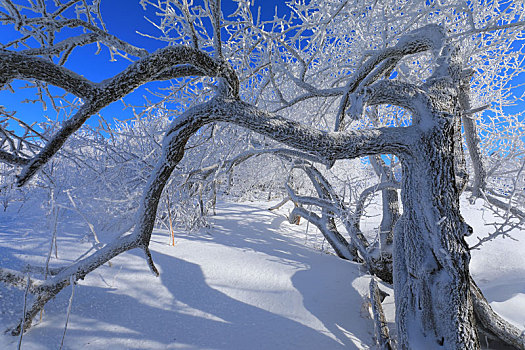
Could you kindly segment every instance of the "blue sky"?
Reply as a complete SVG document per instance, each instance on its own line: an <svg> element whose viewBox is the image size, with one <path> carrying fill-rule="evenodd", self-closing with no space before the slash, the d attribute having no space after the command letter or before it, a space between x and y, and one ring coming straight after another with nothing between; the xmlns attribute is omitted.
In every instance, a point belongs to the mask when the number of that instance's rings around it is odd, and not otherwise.
<svg viewBox="0 0 525 350"><path fill-rule="evenodd" d="M147 34L155 35L159 33L157 29L145 19L145 16L155 21L155 10L151 7L144 11L138 0L103 0L101 9L103 17L109 32L126 41L136 46L144 48L151 52L165 45L162 42L145 37L137 33L137 31ZM95 56L96 44L78 48L65 65L69 68L93 81L98 82L108 78L123 70L129 65L129 61L120 58L115 62L109 62L109 56L106 48L101 54ZM44 111L39 103L34 104L21 103L24 99L32 97L32 91L18 89L15 94L5 90L0 92L0 105L6 106L8 110L18 109L17 116L27 122L43 120L43 116L47 115L52 119L56 118L56 113L51 109ZM279 14L287 13L285 0L255 0L254 5L261 8L263 18L271 19L277 6ZM120 102L116 102L101 111L108 121L113 118L124 119L132 117L131 110L123 110L123 106ZM143 96L151 97L143 87L124 99L129 103L140 104L144 101ZM236 8L236 4L231 0L222 0L223 14L229 14ZM13 35L12 28L0 25L0 37L5 38ZM514 113L523 110L525 103L521 102L516 107L510 107L508 111ZM93 125L97 124L96 117L92 117L89 122ZM157 84L166 86L170 84L165 82ZM525 77L521 77L521 81L525 82ZM15 85L25 85L20 82Z"/></svg>
<svg viewBox="0 0 525 350"><path fill-rule="evenodd" d="M144 18L147 17L152 20L156 21L155 10L150 5L145 12L138 0L104 0L101 6L101 12L107 28L110 33L133 45L146 49L151 52L165 45L163 42L148 38L136 33L139 31L145 34L158 35L159 31ZM115 75L127 67L131 63L119 57L116 62L110 62L108 50L104 49L99 55L94 55L97 50L96 44L76 49L69 59L65 66L95 82L99 82ZM50 108L46 111L42 110L42 105L38 103L22 103L25 99L33 98L33 90L23 90L17 89L15 94L5 90L0 91L0 105L4 105L9 110L17 110L17 117L27 122L40 121L45 114L52 119L56 119L56 112ZM262 18L272 18L276 6L282 11L286 8L284 0L254 0L255 7L261 6ZM131 110L124 110L121 102L116 102L101 111L107 120L114 118L125 119L132 117ZM144 100L142 96L147 95L151 98L144 88L139 88L125 99L127 103L141 104ZM3 43L6 39L18 37L11 27L0 25L0 35ZM223 0L222 8L225 16L236 9L236 4L231 0ZM99 124L93 116L88 122L93 125ZM19 81L14 84L15 88L26 84ZM168 86L168 82L158 84Z"/></svg>

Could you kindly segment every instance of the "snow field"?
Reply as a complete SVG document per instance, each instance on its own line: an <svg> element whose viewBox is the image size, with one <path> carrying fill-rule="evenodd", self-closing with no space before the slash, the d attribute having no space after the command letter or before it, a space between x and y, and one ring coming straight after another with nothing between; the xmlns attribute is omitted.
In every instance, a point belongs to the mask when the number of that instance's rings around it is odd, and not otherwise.
<svg viewBox="0 0 525 350"><path fill-rule="evenodd" d="M369 278L358 264L341 260L321 250L323 243L312 226L302 220L300 225L291 225L286 221L287 207L273 212L266 210L272 205L261 203L221 203L211 228L195 233L176 232L176 245L170 247L168 231L156 230L151 243L153 258L162 275L157 278L149 271L141 251L135 250L123 254L112 260L112 267L105 265L89 275L75 287L75 296L63 349L299 349L374 349L373 324L369 314L368 293ZM509 233L513 239L500 237L472 251L471 272L495 310L518 327L525 328L525 261L523 232L516 230ZM27 264L43 266L48 252L51 232L42 222L44 216L37 203L29 202L19 211L14 206L0 216L0 259L2 266L21 270ZM43 316L23 338L23 350L59 349L71 287L68 287L47 305ZM64 266L89 249L90 244L81 239L87 228L75 213L63 213L58 228L58 259L51 258L52 266ZM478 202L472 205L463 200L463 213L468 223L474 227L475 235L468 237L469 245L491 232L490 224L498 220ZM4 329L13 324L21 316L23 292L0 285L0 326ZM392 290L382 285L389 294L383 305L393 333L394 309ZM373 213L378 209L371 206L365 226L371 236L380 217ZM2 334L0 341L0 349L16 349L18 338Z"/></svg>

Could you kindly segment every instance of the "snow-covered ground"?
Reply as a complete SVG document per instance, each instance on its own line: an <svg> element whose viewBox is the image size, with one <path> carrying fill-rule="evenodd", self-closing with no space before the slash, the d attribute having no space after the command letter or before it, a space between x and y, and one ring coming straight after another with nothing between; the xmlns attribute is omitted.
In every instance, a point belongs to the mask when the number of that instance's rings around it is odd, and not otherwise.
<svg viewBox="0 0 525 350"><path fill-rule="evenodd" d="M525 230L514 229L508 232L508 236L499 236L494 240L486 242L479 248L471 251L472 258L470 266L471 274L481 289L494 310L519 328L525 331ZM467 222L473 227L475 234L466 239L471 247L478 242L478 237L483 238L501 227L498 223L502 223L502 219L495 217L492 212L482 207L483 200L478 199L476 204L468 205L466 201L463 202L462 212ZM504 215L503 211L499 212Z"/></svg>
<svg viewBox="0 0 525 350"><path fill-rule="evenodd" d="M177 232L175 246L170 246L167 231L156 231L151 246L154 260L162 274L155 278L147 267L141 251L127 252L112 260L112 267L104 266L90 274L75 287L72 308L63 349L365 349L374 348L373 327L367 300L369 278L357 264L341 260L320 250L322 242L314 237L314 231L303 222L299 226L289 224L285 217L286 209L276 212L268 212L269 203L222 203L211 228L194 233ZM525 329L525 233L515 231L510 234L522 240L498 239L473 252L472 273L494 308L510 321ZM37 203L28 203L19 210L15 204L5 213L0 213L0 261L3 267L21 269L27 264L43 266L48 252L51 232ZM23 338L23 349L59 349L72 287L68 287L47 305L42 320L38 320ZM63 212L58 229L58 259L52 258L53 266L63 266L77 257L91 246L80 235L88 229L74 212ZM5 329L21 317L23 292L0 285L0 328ZM482 236L487 232L482 226L493 219L481 210L479 203L464 209L468 220ZM0 335L0 349L15 349L19 339L8 335ZM385 301L384 306L388 317L393 321L393 304L391 295Z"/></svg>

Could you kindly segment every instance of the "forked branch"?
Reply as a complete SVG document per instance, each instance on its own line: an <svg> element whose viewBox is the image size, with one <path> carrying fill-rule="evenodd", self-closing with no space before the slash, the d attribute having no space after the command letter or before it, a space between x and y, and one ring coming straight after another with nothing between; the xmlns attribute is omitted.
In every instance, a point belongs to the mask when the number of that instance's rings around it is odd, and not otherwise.
<svg viewBox="0 0 525 350"><path fill-rule="evenodd" d="M69 137L83 125L86 120L106 106L124 97L140 86L154 80L164 80L192 74L223 78L226 88L223 92L233 97L239 96L239 83L235 73L228 63L212 57L202 51L183 46L174 46L161 49L132 64L122 72L112 78L99 83L94 83L63 67L39 57L31 56L5 50L0 52L0 84L5 84L14 79L36 79L59 87L82 98L85 102L72 118L66 121L61 128L37 155L30 160L18 177L18 185L22 186L60 149ZM2 158L6 159L13 163L20 163L24 161L4 154Z"/></svg>

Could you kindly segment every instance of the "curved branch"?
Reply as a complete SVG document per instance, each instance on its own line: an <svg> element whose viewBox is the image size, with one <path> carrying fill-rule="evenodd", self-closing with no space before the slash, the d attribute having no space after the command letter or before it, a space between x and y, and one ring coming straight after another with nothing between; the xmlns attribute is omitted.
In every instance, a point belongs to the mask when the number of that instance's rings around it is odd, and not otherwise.
<svg viewBox="0 0 525 350"><path fill-rule="evenodd" d="M199 175L204 179L205 179L221 168L223 173L227 173L234 167L244 162L253 157L264 155L275 155L280 156L284 155L288 156L297 157L319 163L323 163L323 160L308 154L291 149L279 148L274 149L255 149L244 152L228 160L221 162L199 169L191 171L188 175L189 178Z"/></svg>
<svg viewBox="0 0 525 350"><path fill-rule="evenodd" d="M196 67L207 75L213 77L224 78L228 85L228 93L230 96L237 97L239 93L239 82L235 72L231 66L226 62L212 57L204 52L190 47L182 46L169 46L158 50L144 58L132 64L123 71L112 78L104 81L98 85L99 93L104 95L113 94L124 96L143 84L154 80L168 68L183 64L189 64Z"/></svg>
<svg viewBox="0 0 525 350"><path fill-rule="evenodd" d="M235 99L238 95L239 83L233 69L226 63L216 59L201 51L188 47L178 46L164 48L134 63L114 77L96 85L84 78L64 68L40 58L3 51L0 56L0 69L8 73L8 79L15 77L33 78L43 80L61 87L82 97L88 97L89 102L82 106L73 118L65 122L63 127L44 148L41 152L32 159L18 178L18 186L22 185L60 149L69 136L79 128L91 116L107 105L125 96L141 85L159 77L166 78L167 70L177 65L190 64L207 75L224 78L228 85L228 95L235 98L213 104L215 119L236 124L271 137L292 147L303 150L329 160L358 157L364 155L383 153L399 153L410 139L406 134L411 128L381 128L370 130L348 131L344 133L326 133L278 116L274 116L259 110L253 106ZM174 67L171 73L194 72L190 67L185 66L177 72ZM28 59L35 64L30 69L26 63Z"/></svg>
<svg viewBox="0 0 525 350"><path fill-rule="evenodd" d="M89 117L95 114L104 107L120 99L147 82L160 79L164 80L170 77L179 77L185 74L198 74L224 78L227 86L225 93L234 97L238 95L239 83L234 71L229 64L210 56L206 53L195 49L183 46L161 48L149 56L132 64L123 71L112 78L96 84L65 68L41 58L5 51L0 51L0 70L3 74L0 78L0 82L6 82L15 78L28 78L41 80L57 86L87 100L72 118L63 123L62 127L36 156L31 159L18 177L17 186L22 186L60 149L71 134L78 130Z"/></svg>
<svg viewBox="0 0 525 350"><path fill-rule="evenodd" d="M208 111L208 104L203 104L187 111L181 118L185 121L172 128L171 136L163 146L163 153L150 177L137 214L137 219L134 230L131 234L119 237L91 255L60 271L56 276L42 283L39 287L39 294L31 307L26 313L22 322L12 329L11 334L16 335L21 331L23 323L23 329L29 329L32 320L44 306L50 300L69 284L73 275L75 281L82 279L89 273L121 253L136 248L144 250L148 264L154 273L158 276L158 272L155 267L148 248L156 216L158 206L162 192L171 174L184 155L184 148L190 136L197 132L201 125L191 119L200 120L194 116L201 116L205 118Z"/></svg>
<svg viewBox="0 0 525 350"><path fill-rule="evenodd" d="M339 214L340 208L336 207L332 201L328 199L310 196L302 196L295 194L295 193L288 184L285 184L285 188L293 202L299 203L303 205L310 205L317 206L329 212L335 213Z"/></svg>
<svg viewBox="0 0 525 350"><path fill-rule="evenodd" d="M500 340L516 348L516 349L525 350L525 333L505 320L493 311L487 300L486 300L481 291L472 278L470 278L470 290L473 302L473 306L477 321L481 324L477 326L483 330L481 331L487 332L488 331L496 336Z"/></svg>
<svg viewBox="0 0 525 350"><path fill-rule="evenodd" d="M0 88L14 79L34 79L46 82L50 84L61 88L75 95L84 99L90 99L93 95L96 89L94 83L74 72L64 67L57 65L50 61L42 58L5 50L0 50Z"/></svg>
<svg viewBox="0 0 525 350"><path fill-rule="evenodd" d="M342 132L325 132L283 117L259 110L254 106L242 101L220 99L214 104L213 113L215 121L232 123L246 128L292 147L306 152L319 158L325 159L329 163L334 160L341 159L350 159L368 155L390 153L394 154L409 153L410 144L416 139L417 130L413 127L395 128L384 128L353 130Z"/></svg>
<svg viewBox="0 0 525 350"><path fill-rule="evenodd" d="M369 244L366 238L359 230L348 230L349 227L346 213L348 210L335 193L331 185L321 173L316 168L311 165L302 163L294 167L304 171L312 183L318 194L319 198L305 197L297 196L288 185L286 188L289 195L294 201L303 204L310 204L320 207L322 214L322 218L315 214L300 207L293 209L297 212L302 212L304 217L318 227L321 232L332 246L337 255L348 260L348 255L352 256L352 261L362 262L363 260L359 257L358 252L361 254L371 271L375 271L374 263L368 253L367 248ZM338 231L334 219L335 215L341 218L352 240L349 244L344 237Z"/></svg>
<svg viewBox="0 0 525 350"><path fill-rule="evenodd" d="M343 130L346 105L349 101L348 96L355 92L368 75L373 72L373 77L378 77L380 74L389 69L405 56L430 50L437 51L443 46L446 37L441 26L434 24L430 24L420 28L416 29L400 38L398 42L395 46L375 52L363 65L359 70L355 72L347 83L345 90L346 90L340 110L344 113L338 114L335 127L335 131ZM378 65L387 59L388 64L384 64L379 70L375 70Z"/></svg>
<svg viewBox="0 0 525 350"><path fill-rule="evenodd" d="M381 191L387 189L398 189L401 187L399 183L392 181L387 181L385 182L381 182L376 185L367 188L362 192L356 205L355 216L357 218L361 218L364 209L365 203L369 196L376 192ZM357 227L359 227L359 223L356 223Z"/></svg>
<svg viewBox="0 0 525 350"><path fill-rule="evenodd" d="M184 65L178 65L174 67L169 68L163 71L156 76L154 80L167 80L174 79L191 76L206 76L206 72L199 68L190 64Z"/></svg>
<svg viewBox="0 0 525 350"><path fill-rule="evenodd" d="M413 114L414 124L419 123L422 116L428 115L434 110L432 102L425 92L425 91L415 85L408 83L398 82L390 80L383 80L375 83L370 86L366 87L360 92L356 92L356 94L361 94L363 103L370 106L384 104L390 104L404 108L408 110Z"/></svg>
<svg viewBox="0 0 525 350"><path fill-rule="evenodd" d="M324 219L320 217L315 213L307 210L301 207L295 207L290 215L298 215L304 218L313 224L318 228L339 257L348 260L355 260L357 257L357 255L349 244L339 232L327 228L327 224Z"/></svg>
<svg viewBox="0 0 525 350"><path fill-rule="evenodd" d="M18 271L0 267L0 281L8 285L16 288L20 290L25 290L27 283L27 274L22 273ZM39 292L42 285L43 281L31 278L29 293L35 293Z"/></svg>

